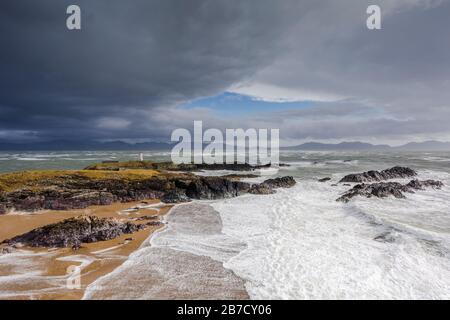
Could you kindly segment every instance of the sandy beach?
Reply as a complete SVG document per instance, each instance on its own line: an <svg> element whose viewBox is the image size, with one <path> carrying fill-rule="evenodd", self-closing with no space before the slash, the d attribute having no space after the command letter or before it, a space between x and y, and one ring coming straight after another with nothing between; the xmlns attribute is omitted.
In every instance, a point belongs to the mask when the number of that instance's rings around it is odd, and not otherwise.
<svg viewBox="0 0 450 320"><path fill-rule="evenodd" d="M168 227L159 231L123 264L115 270L89 286L86 291L84 299L150 299L223 299L228 300L249 299L245 284L245 280L238 276L231 270L224 267L223 262L238 254L242 250L246 248L245 244L227 235L222 232L223 224L219 213L206 203L194 202L175 206L165 218Z"/></svg>
<svg viewBox="0 0 450 320"><path fill-rule="evenodd" d="M69 248L52 249L42 248L30 248L24 247L13 253L0 255L0 284L2 288L0 299L81 299L87 286L100 277L111 272L123 263L131 253L138 249L145 240L155 231L164 226L152 226L132 234L126 234L112 240L87 244L83 244L79 250L73 250ZM65 211L43 211L31 213L16 212L0 216L0 241L19 235L39 227L81 215L92 215L100 217L112 217L126 220L154 214L158 220L170 210L170 205L159 204L156 199L143 202L119 203L106 206L93 206L86 209ZM78 266L81 270L81 289L67 289L67 282L69 277L67 271L70 266Z"/></svg>

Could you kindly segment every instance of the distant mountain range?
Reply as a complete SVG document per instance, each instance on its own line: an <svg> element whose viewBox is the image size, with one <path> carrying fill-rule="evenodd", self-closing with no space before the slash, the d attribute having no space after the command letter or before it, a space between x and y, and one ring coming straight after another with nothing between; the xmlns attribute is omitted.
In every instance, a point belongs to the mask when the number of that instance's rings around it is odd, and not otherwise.
<svg viewBox="0 0 450 320"><path fill-rule="evenodd" d="M387 151L391 150L394 151L450 151L450 142L428 141L418 143L414 142L409 143L399 146L393 147L385 144L375 145L369 143L355 142L343 142L336 144L328 144L312 142L290 147L280 148L286 150L294 150L317 151L348 151L352 150L359 151L357 150L366 151L374 150Z"/></svg>
<svg viewBox="0 0 450 320"><path fill-rule="evenodd" d="M3 151L92 151L124 151L128 150L139 151L151 150L160 151L170 151L175 144L159 142L132 143L128 143L121 141L104 142L86 141L82 142L78 141L60 140L54 140L56 141L27 143L12 143L0 142L0 150ZM368 143L358 142L343 142L335 144L329 144L314 142L305 143L300 145L288 147L281 147L282 150L328 151L368 151L372 150L389 151L450 151L450 142L428 141L418 143L414 142L399 146L394 147L384 144L376 145Z"/></svg>

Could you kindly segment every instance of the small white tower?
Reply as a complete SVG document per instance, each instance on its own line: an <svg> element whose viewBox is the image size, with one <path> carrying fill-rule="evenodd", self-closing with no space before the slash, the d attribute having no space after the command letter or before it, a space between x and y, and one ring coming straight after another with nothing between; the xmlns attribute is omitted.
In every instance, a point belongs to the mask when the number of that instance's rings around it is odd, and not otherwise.
<svg viewBox="0 0 450 320"><path fill-rule="evenodd" d="M139 153L139 161L144 161L144 154L143 153Z"/></svg>

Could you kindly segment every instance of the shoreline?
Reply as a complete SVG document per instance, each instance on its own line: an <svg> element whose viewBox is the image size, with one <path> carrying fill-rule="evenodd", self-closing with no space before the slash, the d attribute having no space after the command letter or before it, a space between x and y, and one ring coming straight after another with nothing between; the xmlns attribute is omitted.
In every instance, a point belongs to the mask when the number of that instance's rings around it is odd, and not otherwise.
<svg viewBox="0 0 450 320"><path fill-rule="evenodd" d="M111 240L85 244L80 249L75 251L70 248L19 248L16 252L0 255L0 283L2 287L0 299L14 299L75 300L83 299L86 287L101 277L108 274L127 261L128 257L140 248L143 243L152 236L154 232L164 227L160 226L152 226L132 234L125 234ZM164 205L160 208L153 207L159 200L149 200L141 209L134 211L128 211L135 206L144 205L142 201L119 203L103 206L92 206L85 209L62 211L42 211L30 213L12 213L0 216L0 233L2 237L0 241L29 231L35 228L83 214L122 219L132 219L147 215L155 215L159 219L168 213L173 205ZM81 267L81 289L67 289L68 275L67 271L70 266L76 266Z"/></svg>
<svg viewBox="0 0 450 320"><path fill-rule="evenodd" d="M226 257L233 256L245 247L242 243L234 242L222 233L221 215L209 205L195 201L172 207L164 217L166 227L159 229L151 235L145 243L129 257L127 261L112 272L98 279L87 288L84 299L194 299L212 299L241 300L250 298L245 286L245 280L237 276L232 270L225 268L221 259L202 250L208 247L208 242L215 237L219 237L220 241L227 241L230 246L218 255L225 253ZM184 243L191 249L199 244L200 251L183 248ZM231 247L238 245L237 249L230 250ZM188 239L192 236L192 242Z"/></svg>
<svg viewBox="0 0 450 320"><path fill-rule="evenodd" d="M130 257L149 239L148 244L153 243L153 233L163 227L161 223L145 223L141 220L152 220L157 216L158 221L171 210L173 204L196 199L223 199L236 197L242 194L274 194L275 189L292 187L297 182L289 176L272 179L256 184L242 182L239 177L203 176L190 173L167 171L174 164L164 163L127 161L123 162L99 164L80 170L39 170L1 174L0 189L1 194L0 213L0 241L17 238L18 247L2 246L0 258L0 283L5 290L0 292L0 299L80 299L85 297L85 291L91 284L115 271L130 261ZM100 239L110 239L110 237L85 238L85 242L96 241L69 248L35 248L23 246L20 242L27 237L30 231L46 226L60 230L60 222L75 218L81 215L117 219L150 226L132 234L124 234L112 240L96 242ZM209 268L206 281L213 281L216 288L220 287L229 288L220 278L233 282L235 293L223 294L216 292L217 298L234 299L249 298L243 280L222 265L226 261L207 254L173 251L169 248L162 253L182 265L185 260L202 264L187 272L197 272L204 267ZM196 211L190 213L179 228L191 231L196 228L192 224L191 219L194 215L200 224L196 225L199 238L203 227L207 230L212 228L215 235L223 238L221 215L209 206L201 206L212 223L211 227L204 216L198 216ZM191 292L187 297L182 289L175 294L169 294L170 299L184 298L194 299L203 297L209 299L212 295L205 295L201 292ZM48 242L23 242L30 246L67 245L65 237L71 238L70 231L55 243L53 239ZM69 289L73 281L78 282L73 276L73 271L81 273L81 288ZM248 171L257 167L233 164L230 169ZM149 204L154 204L160 200L143 201L146 199L159 199L165 203L160 210ZM151 297L158 299L166 296L163 287L160 293ZM144 209L153 212L153 217L144 217ZM52 237L52 232L45 229L36 232L46 232L45 237ZM173 270L179 278L187 275ZM76 226L70 226L75 233L79 232ZM145 202L146 206L134 207ZM149 274L150 281L156 280ZM187 167L191 171L197 168Z"/></svg>

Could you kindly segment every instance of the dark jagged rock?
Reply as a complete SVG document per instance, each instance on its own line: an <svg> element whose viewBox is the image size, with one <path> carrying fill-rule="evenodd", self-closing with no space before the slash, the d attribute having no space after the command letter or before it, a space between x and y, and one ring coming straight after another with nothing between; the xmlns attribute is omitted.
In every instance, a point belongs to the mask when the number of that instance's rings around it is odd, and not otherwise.
<svg viewBox="0 0 450 320"><path fill-rule="evenodd" d="M185 190L187 196L194 199L218 199L235 197L240 195L248 191L250 187L250 184L238 181L234 181L227 179L219 177L197 177L199 178L191 180L188 184L187 182Z"/></svg>
<svg viewBox="0 0 450 320"><path fill-rule="evenodd" d="M248 191L248 193L255 194L272 194L276 192L274 189L281 188L289 188L293 187L296 183L296 182L293 177L289 176L284 176L286 177L282 177L271 179L265 180L265 181L259 184L255 184L251 186L251 187Z"/></svg>
<svg viewBox="0 0 450 320"><path fill-rule="evenodd" d="M35 191L28 189L24 189L9 193L6 197L6 201L9 206L15 208L16 210L33 211L41 209L59 210L80 209L93 205L107 205L112 203L115 201L115 197L109 192L102 192L90 190L68 190L46 189ZM4 208L7 205L2 204Z"/></svg>
<svg viewBox="0 0 450 320"><path fill-rule="evenodd" d="M370 171L361 173L353 174L348 175L344 177L339 181L340 183L345 182L361 183L366 182L374 182L392 179L405 178L416 176L418 174L410 168L397 166L392 168L381 171Z"/></svg>
<svg viewBox="0 0 450 320"><path fill-rule="evenodd" d="M24 211L35 211L44 209L59 210L81 209L93 205L106 205L116 202L123 202L140 201L146 199L161 199L165 202L172 203L189 200L188 197L194 199L218 199L238 196L249 189L250 184L219 177L204 177L191 174L168 174L135 181L117 180L104 180L74 179L62 182L56 180L52 186L38 189L24 188L6 193L0 200L0 207L5 213L12 209Z"/></svg>
<svg viewBox="0 0 450 320"><path fill-rule="evenodd" d="M161 199L162 202L170 204L181 203L189 202L192 200L188 197L187 197L184 190L175 190L165 194Z"/></svg>
<svg viewBox="0 0 450 320"><path fill-rule="evenodd" d="M122 222L116 219L108 218L101 218L94 216L78 216L53 224L38 228L24 234L5 241L8 245L14 245L19 243L33 247L70 247L79 248L82 243L89 243L114 239L124 234L130 234L145 228L145 225L135 224L128 222Z"/></svg>
<svg viewBox="0 0 450 320"><path fill-rule="evenodd" d="M345 193L344 195L337 199L337 201L348 202L352 198L356 196L361 196L369 198L373 196L381 198L391 195L397 198L405 198L403 192L409 191L406 187L399 183L395 182L379 182L381 183L367 184L359 184L354 187Z"/></svg>
<svg viewBox="0 0 450 320"><path fill-rule="evenodd" d="M276 192L273 188L266 184L262 183L260 184L256 184L252 185L248 192L252 194L257 194L262 195L273 194Z"/></svg>
<svg viewBox="0 0 450 320"><path fill-rule="evenodd" d="M295 179L291 176L286 176L284 177L277 177L279 178L265 180L262 184L268 185L269 187L274 188L289 188L293 187L296 183Z"/></svg>
<svg viewBox="0 0 450 320"><path fill-rule="evenodd" d="M176 203L189 201L190 199L209 200L235 197L247 192L250 188L251 184L227 177L199 176L189 172L178 172L156 171L145 167L144 170L125 169L116 173L98 169L103 167L99 164L97 169L76 172L70 171L62 171L50 172L42 171L13 173L3 177L0 186L0 213L6 213L14 209L22 211L35 211L44 209L53 210L61 210L82 209L94 205L107 205L117 202L125 202L140 201L148 199L160 199L167 203ZM264 182L269 188L292 187L296 181L291 177L269 179ZM166 163L160 164L141 162L147 166L170 166ZM208 168L216 168L215 165L208 165ZM248 168L245 164L238 168ZM237 163L234 168L238 169ZM11 182L12 186L7 186Z"/></svg>
<svg viewBox="0 0 450 320"><path fill-rule="evenodd" d="M407 184L401 184L397 182L382 182L370 184L359 184L355 186L340 197L337 201L347 202L351 199L356 196L361 196L369 198L374 197L385 198L383 197L393 196L397 198L405 198L404 193L414 193L415 190L422 190L427 187L431 187L437 189L441 188L443 186L442 182L438 181L430 180L422 181L416 180L412 180Z"/></svg>
<svg viewBox="0 0 450 320"><path fill-rule="evenodd" d="M416 179L417 180L411 180L406 186L416 190L423 190L428 187L434 188L435 189L439 189L443 187L443 183L441 181L431 180L420 181Z"/></svg>
<svg viewBox="0 0 450 320"><path fill-rule="evenodd" d="M331 178L329 177L324 177L326 178L319 179L318 182L326 182L331 180Z"/></svg>

